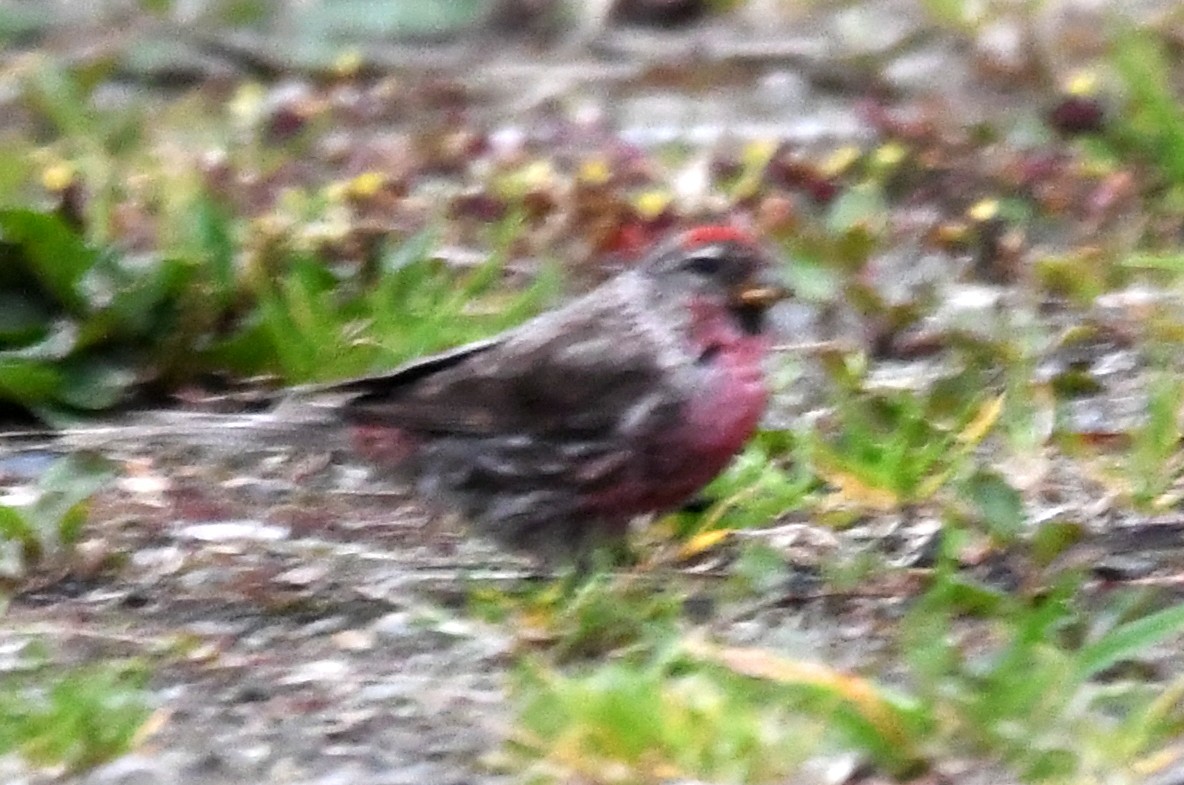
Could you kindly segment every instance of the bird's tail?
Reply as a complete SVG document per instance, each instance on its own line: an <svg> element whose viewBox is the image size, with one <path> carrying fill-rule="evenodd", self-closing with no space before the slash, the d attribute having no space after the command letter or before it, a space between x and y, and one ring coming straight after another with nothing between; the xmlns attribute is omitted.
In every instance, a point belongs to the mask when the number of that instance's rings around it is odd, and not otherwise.
<svg viewBox="0 0 1184 785"><path fill-rule="evenodd" d="M74 427L0 430L0 441L11 448L43 446L48 448L105 452L135 452L149 450L154 446L199 448L218 452L253 451L275 447L289 447L314 451L333 450L348 447L348 432L332 405L300 398L291 398L282 401L270 411L255 413L214 413L202 411L176 410L131 413Z"/></svg>

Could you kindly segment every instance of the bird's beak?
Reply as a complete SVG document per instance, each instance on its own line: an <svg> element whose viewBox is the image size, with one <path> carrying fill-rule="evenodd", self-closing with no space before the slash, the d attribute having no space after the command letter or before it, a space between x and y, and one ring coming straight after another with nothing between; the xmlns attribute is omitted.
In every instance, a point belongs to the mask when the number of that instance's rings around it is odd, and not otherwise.
<svg viewBox="0 0 1184 785"><path fill-rule="evenodd" d="M789 297L791 293L786 287L780 285L754 282L750 282L738 288L734 293L734 300L736 304L743 307L765 309L769 308L778 302Z"/></svg>

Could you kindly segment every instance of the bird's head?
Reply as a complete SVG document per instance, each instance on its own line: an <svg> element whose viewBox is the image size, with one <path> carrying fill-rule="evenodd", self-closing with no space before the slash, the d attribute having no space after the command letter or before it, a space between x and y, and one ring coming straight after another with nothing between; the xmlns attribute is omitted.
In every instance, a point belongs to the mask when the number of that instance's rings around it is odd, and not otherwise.
<svg viewBox="0 0 1184 785"><path fill-rule="evenodd" d="M790 292L778 278L776 261L746 232L728 225L705 225L681 232L659 247L647 258L642 269L654 278L664 299L697 299L725 308L745 333L756 334L763 331L765 314L772 305L789 296Z"/></svg>

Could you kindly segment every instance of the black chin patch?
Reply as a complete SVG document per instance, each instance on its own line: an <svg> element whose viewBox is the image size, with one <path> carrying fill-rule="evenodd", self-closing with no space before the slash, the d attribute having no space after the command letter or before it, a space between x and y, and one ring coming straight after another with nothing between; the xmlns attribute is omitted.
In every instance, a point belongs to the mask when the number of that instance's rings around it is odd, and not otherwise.
<svg viewBox="0 0 1184 785"><path fill-rule="evenodd" d="M733 306L730 310L742 330L749 335L757 335L764 331L765 324L765 315L766 309L762 307L743 305Z"/></svg>

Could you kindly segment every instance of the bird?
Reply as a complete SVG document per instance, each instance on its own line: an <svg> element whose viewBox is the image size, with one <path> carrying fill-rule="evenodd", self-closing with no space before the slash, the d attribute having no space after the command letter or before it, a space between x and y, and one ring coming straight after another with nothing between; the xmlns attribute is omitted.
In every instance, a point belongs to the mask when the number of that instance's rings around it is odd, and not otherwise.
<svg viewBox="0 0 1184 785"><path fill-rule="evenodd" d="M679 508L722 471L756 431L770 397L761 365L770 348L767 311L791 293L778 279L778 260L746 230L723 222L686 228L661 241L637 263L580 297L495 336L412 361L389 372L320 385L317 392L335 395L355 452L378 467L408 481L418 496L458 512L473 528L505 548L549 561L585 558L592 550L625 541L632 519Z"/></svg>

